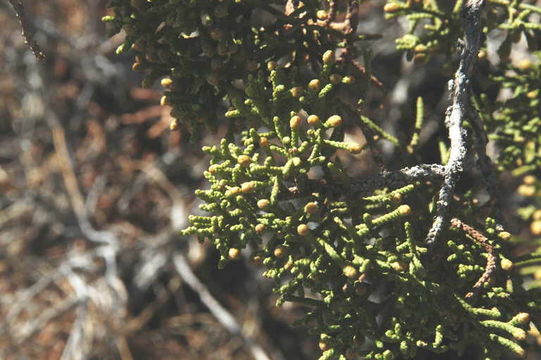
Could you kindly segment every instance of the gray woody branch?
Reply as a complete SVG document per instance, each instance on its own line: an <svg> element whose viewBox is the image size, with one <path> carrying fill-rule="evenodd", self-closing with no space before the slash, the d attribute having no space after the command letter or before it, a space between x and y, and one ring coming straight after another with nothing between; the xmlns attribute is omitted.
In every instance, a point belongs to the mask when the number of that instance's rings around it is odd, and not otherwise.
<svg viewBox="0 0 541 360"><path fill-rule="evenodd" d="M465 138L466 133L463 127L463 121L469 111L469 102L470 78L481 43L481 31L480 16L484 0L469 0L464 4L463 17L465 34L464 45L461 55L460 63L453 82L450 85L452 93L452 105L448 108L445 121L448 128L450 141L450 157L445 169L444 181L440 189L434 221L427 235L427 244L434 244L448 221L449 204L455 190L456 184L462 173L467 152Z"/></svg>

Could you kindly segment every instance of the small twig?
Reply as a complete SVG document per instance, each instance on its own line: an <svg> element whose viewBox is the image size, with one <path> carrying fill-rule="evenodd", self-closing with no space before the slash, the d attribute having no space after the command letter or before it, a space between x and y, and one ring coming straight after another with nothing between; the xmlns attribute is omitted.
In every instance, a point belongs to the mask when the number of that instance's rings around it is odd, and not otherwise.
<svg viewBox="0 0 541 360"><path fill-rule="evenodd" d="M51 132L56 153L59 159L59 164L63 177L65 186L69 196L73 210L79 219L84 213L84 202L73 167L72 161L66 140L65 132L59 122L57 123L51 126Z"/></svg>
<svg viewBox="0 0 541 360"><path fill-rule="evenodd" d="M22 334L17 338L16 343L20 345L26 342L26 341L44 328L44 326L52 320L61 316L69 311L79 304L80 299L76 294L70 297L65 299L58 303L54 306L44 311L36 318L26 323L22 330Z"/></svg>
<svg viewBox="0 0 541 360"><path fill-rule="evenodd" d="M9 2L15 11L17 17L20 23L22 30L22 35L36 58L39 60L42 60L46 57L37 43L34 38L34 32L31 28L29 23L26 17L25 10L23 4L21 0L9 0Z"/></svg>
<svg viewBox="0 0 541 360"><path fill-rule="evenodd" d="M201 300L207 307L217 320L232 334L240 337L244 342L256 360L270 360L270 357L266 354L262 348L245 334L240 326L232 315L216 300L205 286L196 276L191 269L185 257L180 253L178 253L173 256L173 261L175 268L184 281L198 294Z"/></svg>
<svg viewBox="0 0 541 360"><path fill-rule="evenodd" d="M125 336L119 336L117 339L116 344L121 360L132 360L134 359L129 347L129 345L127 341Z"/></svg>
<svg viewBox="0 0 541 360"><path fill-rule="evenodd" d="M449 205L457 183L463 171L465 158L467 153L465 137L466 133L462 125L470 106L469 102L470 78L481 43L481 32L480 13L485 0L469 0L465 5L463 11L465 34L465 43L463 48L459 67L455 75L455 79L450 85L452 92L452 105L447 109L446 124L449 130L450 146L450 156L446 168L446 174L439 192L435 218L426 238L428 244L435 243L447 222Z"/></svg>
<svg viewBox="0 0 541 360"><path fill-rule="evenodd" d="M81 302L76 310L76 318L74 322L69 336L61 357L61 360L86 360L91 349L92 335L88 336L88 332L86 324L88 317L88 307L86 302Z"/></svg>
<svg viewBox="0 0 541 360"><path fill-rule="evenodd" d="M366 74L366 68L357 61L350 58L350 62L355 69L363 76L367 75ZM383 87L383 83L374 75L370 74L370 80L374 86L378 87Z"/></svg>
<svg viewBox="0 0 541 360"><path fill-rule="evenodd" d="M35 283L31 286L23 290L20 295L17 296L12 306L4 319L4 324L8 324L12 322L20 313L31 300L53 282L62 275L58 272L53 274L50 276L45 276L41 278ZM0 333L5 330L4 325L0 329Z"/></svg>
<svg viewBox="0 0 541 360"><path fill-rule="evenodd" d="M451 226L455 228L459 229L463 231L475 241L483 246L488 256L486 266L484 271L481 276L473 286L473 291L469 292L464 297L469 298L473 296L475 291L478 291L482 285L489 281L496 267L496 257L494 253L494 247L489 243L487 238L482 234L471 226L464 223L460 220L456 218L452 218L450 222Z"/></svg>

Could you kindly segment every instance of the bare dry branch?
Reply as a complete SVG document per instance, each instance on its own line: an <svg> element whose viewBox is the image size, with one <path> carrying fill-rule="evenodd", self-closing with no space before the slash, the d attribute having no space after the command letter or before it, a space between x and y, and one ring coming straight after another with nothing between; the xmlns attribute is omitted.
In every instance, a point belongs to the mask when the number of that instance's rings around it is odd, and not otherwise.
<svg viewBox="0 0 541 360"><path fill-rule="evenodd" d="M270 360L270 358L261 347L257 344L244 333L241 327L234 318L212 295L206 287L196 276L191 269L184 255L180 253L176 253L173 257L173 261L175 268L184 281L198 294L201 300L207 307L214 316L231 334L239 336L244 342L254 357L255 360Z"/></svg>

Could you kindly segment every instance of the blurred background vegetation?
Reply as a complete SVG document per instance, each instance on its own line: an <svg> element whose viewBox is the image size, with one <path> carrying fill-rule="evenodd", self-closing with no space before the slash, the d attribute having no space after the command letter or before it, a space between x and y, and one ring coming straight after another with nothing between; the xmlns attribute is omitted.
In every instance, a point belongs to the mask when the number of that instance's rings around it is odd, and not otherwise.
<svg viewBox="0 0 541 360"><path fill-rule="evenodd" d="M317 357L317 340L291 325L303 309L289 303L276 309L271 282L260 277L261 271L242 259L217 270L217 252L206 244L177 236L196 203L193 190L205 186L202 174L208 163L198 144L185 142L180 132L170 132L169 106L160 106L161 88L141 88L141 76L132 70L132 54L117 56L114 51L123 39L123 33L109 38L101 17L107 14L105 0L53 0L25 3L28 21L35 30L35 39L47 57L39 62L24 42L18 20L8 2L0 2L0 230L0 359L253 359L254 349L261 346L271 359L313 359ZM446 83L454 71L441 65L445 62L436 56L420 68L395 49L394 39L403 33L407 24L383 19L383 1L370 1L361 7L360 31L384 34L383 38L374 42L373 72L384 85L369 93L370 116L384 120L385 129L400 137L410 133L418 95L424 98L427 123L420 137L420 153L424 162L439 162L438 140L447 137L441 119L447 105ZM502 195L505 200L505 215L516 237L518 253L529 251L540 243L541 229L539 173L526 176L502 175ZM180 261L187 261L205 288L233 315L235 323L220 321L201 300L201 287L195 292ZM214 145L226 132L225 123L213 134L206 134L201 143ZM511 58L519 66L527 57L525 46L518 43ZM541 281L541 270L530 268L531 283ZM352 172L367 166L360 161L351 164ZM381 149L389 159L392 149ZM533 352L530 359L541 358Z"/></svg>

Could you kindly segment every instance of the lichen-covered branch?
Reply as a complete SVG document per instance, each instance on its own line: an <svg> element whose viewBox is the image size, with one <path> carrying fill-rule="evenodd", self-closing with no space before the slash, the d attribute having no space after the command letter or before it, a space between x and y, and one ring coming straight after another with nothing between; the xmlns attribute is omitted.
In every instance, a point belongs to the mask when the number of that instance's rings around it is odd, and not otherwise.
<svg viewBox="0 0 541 360"><path fill-rule="evenodd" d="M445 122L448 128L450 143L450 156L446 168L444 181L439 192L435 218L427 236L427 243L433 244L437 239L446 225L450 202L455 190L456 184L464 170L464 161L467 154L466 141L466 133L463 124L469 109L469 93L471 82L471 77L481 43L481 25L480 16L484 0L468 0L464 6L463 13L465 38L459 66L454 79L450 86L452 94L452 105L448 108Z"/></svg>

